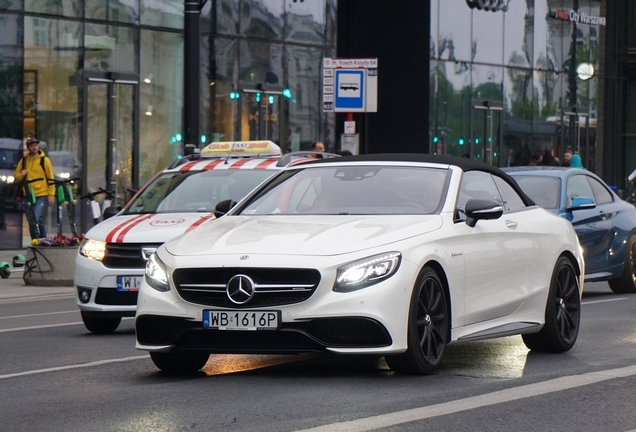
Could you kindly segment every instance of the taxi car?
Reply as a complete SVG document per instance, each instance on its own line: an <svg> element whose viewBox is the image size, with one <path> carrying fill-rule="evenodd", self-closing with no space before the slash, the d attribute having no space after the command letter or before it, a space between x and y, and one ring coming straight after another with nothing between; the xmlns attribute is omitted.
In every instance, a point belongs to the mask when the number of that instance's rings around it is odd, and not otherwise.
<svg viewBox="0 0 636 432"><path fill-rule="evenodd" d="M447 343L519 335L532 351L564 352L573 347L578 335L585 263L573 225L537 205L523 193L513 179L497 168L464 158L415 154L348 156L287 167L263 183L213 223L165 242L149 259L141 289L135 321L137 349L148 351L157 368L170 373L189 373L204 367L211 353L291 354L314 352L384 356L392 370L413 374L430 374L440 365Z"/></svg>
<svg viewBox="0 0 636 432"><path fill-rule="evenodd" d="M503 168L509 175L513 176L524 192L538 204L552 212L565 218L573 224L584 252L586 267L585 281L590 282L607 281L612 291L616 293L636 293L636 209L633 204L621 199L600 178L590 171L577 168L536 166Z"/></svg>
<svg viewBox="0 0 636 432"><path fill-rule="evenodd" d="M213 142L201 150L200 154L180 159L159 173L144 186L118 214L96 225L87 232L76 256L74 274L74 284L76 288L76 302L80 309L83 322L88 330L95 333L110 333L116 330L123 317L131 317L135 314L138 292L149 256L165 241L214 219L213 209L216 202L227 199L239 200L265 179L285 166L296 161L307 160L311 152L299 152L283 155L279 146L270 141L247 141L243 142ZM324 153L325 158L334 155Z"/></svg>

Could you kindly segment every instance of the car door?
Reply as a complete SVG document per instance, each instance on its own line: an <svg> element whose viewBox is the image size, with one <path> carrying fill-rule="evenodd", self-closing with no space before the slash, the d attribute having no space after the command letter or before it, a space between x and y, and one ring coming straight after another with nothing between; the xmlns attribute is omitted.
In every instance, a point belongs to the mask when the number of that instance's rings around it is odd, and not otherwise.
<svg viewBox="0 0 636 432"><path fill-rule="evenodd" d="M612 208L613 202L609 202L605 199L601 202L596 202L596 196L589 180L596 180L583 173L569 176L566 183L565 206L567 216L571 221L578 235L580 244L583 248L587 275L602 272L606 269L610 247L613 238L612 221L615 212ZM573 198L578 196L587 197L595 200L596 207L589 209L582 209L567 211ZM599 193L599 198L604 196Z"/></svg>
<svg viewBox="0 0 636 432"><path fill-rule="evenodd" d="M465 267L464 299L465 297L465 325L496 319L511 314L518 309L526 298L526 284L531 246L520 219L522 212L515 213L504 208L504 213L500 218L493 220L481 220L472 228L462 222L463 207L469 198L489 199L505 205L493 178L489 173L478 171L470 171L463 174L457 206L458 222L456 226L461 240Z"/></svg>

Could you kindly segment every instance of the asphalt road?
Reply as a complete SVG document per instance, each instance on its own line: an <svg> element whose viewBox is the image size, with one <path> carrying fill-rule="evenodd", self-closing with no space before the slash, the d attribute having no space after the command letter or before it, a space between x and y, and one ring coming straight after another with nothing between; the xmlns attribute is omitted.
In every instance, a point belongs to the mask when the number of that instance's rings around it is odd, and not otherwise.
<svg viewBox="0 0 636 432"><path fill-rule="evenodd" d="M398 376L388 369L382 359L315 355L293 356L213 355L202 373L190 378L173 378L158 371L146 353L135 350L133 320L125 320L114 335L96 336L86 332L71 295L49 298L0 299L0 429L4 431L323 431L353 431L374 430L397 431L636 431L636 295L615 295L603 284L587 284L582 307L582 324L578 342L569 353L554 355L529 353L518 336L479 342L450 344L440 370L430 377Z"/></svg>

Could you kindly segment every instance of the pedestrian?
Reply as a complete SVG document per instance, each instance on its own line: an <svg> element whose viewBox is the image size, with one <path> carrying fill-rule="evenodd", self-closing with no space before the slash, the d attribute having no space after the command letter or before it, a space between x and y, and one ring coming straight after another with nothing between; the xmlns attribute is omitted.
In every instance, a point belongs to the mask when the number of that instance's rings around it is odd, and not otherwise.
<svg viewBox="0 0 636 432"><path fill-rule="evenodd" d="M563 159L564 159L562 163L561 162L561 166L566 167L570 167L570 165L572 157L573 154L571 150L566 150L564 153Z"/></svg>
<svg viewBox="0 0 636 432"><path fill-rule="evenodd" d="M46 238L46 231L44 219L44 209L46 205L54 205L55 184L49 184L47 178L52 179L54 178L53 168L50 160L39 147L40 141L34 138L30 138L26 143L28 152L17 164L14 175L16 181L29 180L39 178L42 179L31 183L28 185L33 189L36 201L33 207L33 212L26 212L29 224L31 239ZM36 229L36 225L39 229L39 237Z"/></svg>
<svg viewBox="0 0 636 432"><path fill-rule="evenodd" d="M515 153L514 149L509 149L508 154L505 165L507 167L511 167L515 165Z"/></svg>
<svg viewBox="0 0 636 432"><path fill-rule="evenodd" d="M538 150L533 153L530 163L527 165L532 166L536 166L541 164L543 157L542 153Z"/></svg>
<svg viewBox="0 0 636 432"><path fill-rule="evenodd" d="M325 152L325 146L323 142L321 141L316 141L312 143L311 147L311 151L318 152Z"/></svg>
<svg viewBox="0 0 636 432"><path fill-rule="evenodd" d="M554 156L554 151L551 147L547 147L544 149L542 161L538 163L538 165L547 166L559 166L559 162L558 161Z"/></svg>
<svg viewBox="0 0 636 432"><path fill-rule="evenodd" d="M570 165L568 165L572 168L575 168L584 169L583 164L582 166L582 161L579 155L577 154L573 154L571 157Z"/></svg>

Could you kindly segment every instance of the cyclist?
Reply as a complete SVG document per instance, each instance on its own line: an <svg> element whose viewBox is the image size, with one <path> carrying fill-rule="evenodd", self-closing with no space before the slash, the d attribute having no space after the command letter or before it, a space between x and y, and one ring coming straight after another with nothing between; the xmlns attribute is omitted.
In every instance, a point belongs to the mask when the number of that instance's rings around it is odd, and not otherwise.
<svg viewBox="0 0 636 432"><path fill-rule="evenodd" d="M33 182L30 185L33 189L36 199L35 205L33 207L33 216L27 211L27 218L35 220L28 220L31 238L38 239L38 232L35 227L38 226L39 230L39 238L47 238L44 217L44 209L45 205L54 205L55 188L53 184L48 185L47 178L54 178L54 174L51 162L39 147L40 141L34 138L30 138L26 143L28 152L18 163L14 175L16 181L40 178L42 180Z"/></svg>

